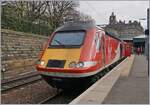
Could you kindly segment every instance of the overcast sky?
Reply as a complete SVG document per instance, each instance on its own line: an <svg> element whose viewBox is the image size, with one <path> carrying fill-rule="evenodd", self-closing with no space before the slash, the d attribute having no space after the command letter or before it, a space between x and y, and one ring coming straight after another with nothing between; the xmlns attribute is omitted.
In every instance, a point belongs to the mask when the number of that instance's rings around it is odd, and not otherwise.
<svg viewBox="0 0 150 105"><path fill-rule="evenodd" d="M110 16L112 12L114 12L118 21L121 20L125 20L127 23L130 20L138 20L142 18L146 18L147 19L147 9L149 6L149 1L79 1L79 7L77 8L79 11L89 15L92 16L93 20L94 18L96 22L96 24L108 24L109 20L109 16ZM144 28L146 28L147 24L147 20L139 20Z"/></svg>

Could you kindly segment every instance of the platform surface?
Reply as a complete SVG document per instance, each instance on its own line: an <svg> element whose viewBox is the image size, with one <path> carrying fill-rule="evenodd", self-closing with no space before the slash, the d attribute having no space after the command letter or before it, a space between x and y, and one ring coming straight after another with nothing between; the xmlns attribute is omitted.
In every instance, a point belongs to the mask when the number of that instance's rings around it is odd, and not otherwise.
<svg viewBox="0 0 150 105"><path fill-rule="evenodd" d="M148 104L149 102L149 92L148 69L148 63L145 56L141 55L132 55L126 59L120 64L107 74L108 75L98 81L83 93L78 97L71 102L70 104Z"/></svg>
<svg viewBox="0 0 150 105"><path fill-rule="evenodd" d="M133 56L127 58L122 62L114 68L108 73L94 84L79 96L70 103L71 104L101 104L104 100L105 98L108 94L115 83L118 79L119 77L122 73L123 71L123 74L126 74L122 76L124 76L128 75L129 70L130 72L131 66L132 64L134 59L134 55L131 55Z"/></svg>
<svg viewBox="0 0 150 105"><path fill-rule="evenodd" d="M120 76L118 80L113 87L103 102L103 103L108 104L148 104L149 102L149 85L148 68L148 63L145 56L143 55L135 55L135 57L133 65L130 73L127 77L125 76Z"/></svg>

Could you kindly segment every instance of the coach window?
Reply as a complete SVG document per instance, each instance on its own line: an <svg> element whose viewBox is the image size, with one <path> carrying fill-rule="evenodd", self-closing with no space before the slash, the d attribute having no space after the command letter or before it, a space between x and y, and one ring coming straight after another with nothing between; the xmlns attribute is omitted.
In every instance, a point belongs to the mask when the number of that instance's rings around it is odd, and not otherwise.
<svg viewBox="0 0 150 105"><path fill-rule="evenodd" d="M100 41L98 33L99 34L97 31L95 37L96 50L98 53L100 49Z"/></svg>

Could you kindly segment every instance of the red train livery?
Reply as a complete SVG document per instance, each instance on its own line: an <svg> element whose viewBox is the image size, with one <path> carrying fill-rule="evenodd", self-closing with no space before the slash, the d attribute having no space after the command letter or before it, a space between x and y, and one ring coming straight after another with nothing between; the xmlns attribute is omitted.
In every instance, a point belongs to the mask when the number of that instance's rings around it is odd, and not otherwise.
<svg viewBox="0 0 150 105"><path fill-rule="evenodd" d="M106 32L101 28L92 23L69 23L60 27L54 31L50 37L44 50L41 55L37 64L36 67L38 71L41 75L48 83L54 87L61 88L68 88L72 87L81 86L85 84L83 83L87 83L98 74L101 73L102 70L120 59L131 55L131 46L126 42L122 41L119 39L111 35Z"/></svg>

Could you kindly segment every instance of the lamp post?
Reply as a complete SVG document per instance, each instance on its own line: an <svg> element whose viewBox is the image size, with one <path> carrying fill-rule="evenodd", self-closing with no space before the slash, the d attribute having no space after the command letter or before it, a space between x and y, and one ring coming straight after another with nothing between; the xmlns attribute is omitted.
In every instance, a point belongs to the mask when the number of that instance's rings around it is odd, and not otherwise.
<svg viewBox="0 0 150 105"><path fill-rule="evenodd" d="M147 29L145 31L145 35L147 35L147 37L145 43L145 54L147 58L148 62L148 77L149 75L149 7L147 10ZM143 18L139 19L139 21L142 20L146 20L146 18Z"/></svg>
<svg viewBox="0 0 150 105"><path fill-rule="evenodd" d="M148 77L149 75L149 12L150 12L148 7L147 12L147 29L145 31L145 35L147 35L146 42L147 50L146 54L148 62Z"/></svg>

